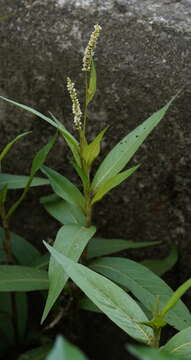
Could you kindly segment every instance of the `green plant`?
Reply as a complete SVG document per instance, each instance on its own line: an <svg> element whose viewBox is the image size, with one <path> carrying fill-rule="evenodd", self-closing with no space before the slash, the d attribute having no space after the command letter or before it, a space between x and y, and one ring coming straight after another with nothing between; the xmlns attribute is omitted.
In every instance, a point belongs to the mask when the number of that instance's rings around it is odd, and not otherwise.
<svg viewBox="0 0 191 360"><path fill-rule="evenodd" d="M22 200L34 180L34 176L39 168L47 178L53 190L53 194L43 197L41 201L47 211L63 225L57 233L53 248L49 247L51 254L50 261L47 255L41 257L36 256L31 263L30 271L23 266L18 269L17 265L6 265L6 275L2 273L2 280L7 276L7 283L0 282L0 292L40 290L48 288L48 295L42 319L44 321L64 288L69 277L74 280L91 300L119 326L135 339L152 346L157 346L159 339L160 329L164 324L163 307L173 292L162 280L145 267L130 260L121 258L101 258L101 256L106 255L130 248L136 248L154 245L159 242L145 242L135 243L120 239L104 239L95 237L96 229L92 224L93 206L104 197L108 192L128 178L138 169L139 165L123 170L146 138L159 123L175 98L175 96L163 107L152 115L117 144L103 160L92 177L93 163L100 153L102 140L108 128L102 129L92 142L88 142L87 136L88 114L89 106L96 92L96 70L93 58L94 51L101 28L99 25L95 25L95 29L91 35L83 60L83 69L85 76L85 90L83 115L74 84L71 79L67 77L67 87L72 103L72 109L74 117L74 126L77 137L73 136L57 118L52 114L48 117L29 107L3 97L0 98L32 113L52 125L65 140L72 154L71 164L79 177L81 182L81 190L64 176L43 164L50 149L53 145L57 135L38 153L33 162L30 175L25 184L23 193L19 199L2 218L6 230L6 220L12 215ZM180 331L191 326L191 316L185 305L181 301L165 315L165 320ZM94 269L130 291L155 319L157 314L161 321L159 328L149 322L149 319L139 305L124 291L112 282L90 269ZM173 246L170 256L162 262L166 271L174 264L177 258L177 249ZM87 299L79 299L79 306L90 309L95 309ZM32 272L38 269L41 285L33 284L32 277ZM1 174L5 177L4 184L8 182L11 175ZM6 184L2 190L2 202L6 193ZM9 252L14 253L14 241ZM15 247L23 241L17 239ZM47 278L47 272L39 269L45 269L49 266ZM158 265L156 272L161 273ZM148 264L153 269L153 262ZM155 269L159 263L154 262ZM85 265L77 264L78 260ZM72 287L68 290L73 291Z"/></svg>

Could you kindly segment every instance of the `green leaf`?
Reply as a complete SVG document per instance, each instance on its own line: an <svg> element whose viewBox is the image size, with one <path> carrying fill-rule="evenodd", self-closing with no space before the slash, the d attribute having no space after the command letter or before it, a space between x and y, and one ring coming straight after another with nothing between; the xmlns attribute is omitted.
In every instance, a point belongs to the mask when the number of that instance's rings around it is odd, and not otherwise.
<svg viewBox="0 0 191 360"><path fill-rule="evenodd" d="M3 173L0 173L0 186L3 186L7 184L8 189L20 189L25 188L28 181L30 177L29 176L15 175ZM34 177L36 178L33 178L32 182L30 185L30 187L40 186L45 185L49 185L49 180L47 179L42 178L38 177Z"/></svg>
<svg viewBox="0 0 191 360"><path fill-rule="evenodd" d="M137 242L129 241L121 239L109 239L94 237L89 241L87 249L87 255L88 259L95 257L97 257L110 254L124 250L128 249L132 249L148 247L156 245L160 243L159 241L149 242Z"/></svg>
<svg viewBox="0 0 191 360"><path fill-rule="evenodd" d="M111 257L106 257L94 261L89 265L92 269L106 276L120 285L130 290L137 299L144 304L147 309L152 313L154 309L157 299L159 299L159 310L161 310L173 293L172 289L161 279L144 266L138 263L128 259ZM191 314L185 305L180 300L173 309L171 309L165 317L166 321L177 329L181 330L191 325Z"/></svg>
<svg viewBox="0 0 191 360"><path fill-rule="evenodd" d="M0 203L1 205L5 203L6 202L8 187L7 189L7 184L3 186L0 190Z"/></svg>
<svg viewBox="0 0 191 360"><path fill-rule="evenodd" d="M93 98L95 94L96 90L97 81L96 70L95 65L93 60L92 58L91 64L90 77L89 84L87 92L87 106L89 103Z"/></svg>
<svg viewBox="0 0 191 360"><path fill-rule="evenodd" d="M46 159L48 154L53 146L57 138L57 133L56 135L52 137L50 141L39 151L38 152L34 158L32 163L31 172L31 176L34 176L36 173L40 168L42 166Z"/></svg>
<svg viewBox="0 0 191 360"><path fill-rule="evenodd" d="M159 314L162 319L166 314L170 310L175 307L175 306L179 300L183 295L191 286L191 279L189 279L180 286L178 288L171 296L166 303Z"/></svg>
<svg viewBox="0 0 191 360"><path fill-rule="evenodd" d="M73 155L75 160L79 167L80 166L81 166L80 154L80 150L78 141L71 135L69 131L67 131L64 125L51 113L50 113L53 119L58 125L62 130L60 130L61 135L63 136Z"/></svg>
<svg viewBox="0 0 191 360"><path fill-rule="evenodd" d="M127 333L135 339L145 343L150 344L153 333L152 329L139 323L143 321L147 321L147 318L141 309L133 299L124 291L111 281L96 273L86 267L71 260L47 244L45 244L51 254L55 259L63 268L68 275L95 304L97 306L116 324Z"/></svg>
<svg viewBox="0 0 191 360"><path fill-rule="evenodd" d="M35 349L27 351L27 352L21 355L18 359L19 360L45 360L51 348L51 345L44 345Z"/></svg>
<svg viewBox="0 0 191 360"><path fill-rule="evenodd" d="M35 259L34 260L30 265L36 268L37 269L47 269L48 265L49 265L50 257L49 253L45 253L47 254L44 254Z"/></svg>
<svg viewBox="0 0 191 360"><path fill-rule="evenodd" d="M95 195L92 200L92 204L102 199L105 194L106 194L112 189L117 186L130 176L136 171L139 166L139 165L136 166L127 170L112 177L103 182L101 186L97 188L97 191Z"/></svg>
<svg viewBox="0 0 191 360"><path fill-rule="evenodd" d="M108 128L107 126L106 128L104 128L90 144L85 144L83 148L83 152L82 154L83 158L85 161L88 167L90 167L94 160L96 159L100 152L100 144L104 135Z"/></svg>
<svg viewBox="0 0 191 360"><path fill-rule="evenodd" d="M79 302L79 307L84 310L100 313L102 313L102 312L88 297L84 296Z"/></svg>
<svg viewBox="0 0 191 360"><path fill-rule="evenodd" d="M58 250L72 259L77 262L91 237L93 236L96 230L94 226L87 228L80 225L65 225L58 231L54 245L54 248ZM42 322L44 321L53 305L63 289L68 279L68 275L64 272L62 267L51 257L49 265L49 290L47 299L45 307L42 318Z"/></svg>
<svg viewBox="0 0 191 360"><path fill-rule="evenodd" d="M60 197L73 205L77 206L82 209L84 209L85 204L85 200L83 196L77 187L71 183L68 179L57 172L45 166L42 166L41 170L42 170L44 174L48 177L51 185L55 193Z"/></svg>
<svg viewBox="0 0 191 360"><path fill-rule="evenodd" d="M131 354L136 356L138 358L136 359L145 360L183 360L183 358L177 357L165 352L162 352L158 349L154 349L147 347L129 346L128 349Z"/></svg>
<svg viewBox="0 0 191 360"><path fill-rule="evenodd" d="M184 359L191 359L191 327L189 327L181 331L174 336L161 348L163 350L161 351L166 351L174 355L176 355L180 356Z"/></svg>
<svg viewBox="0 0 191 360"><path fill-rule="evenodd" d="M0 154L0 161L2 161L7 154L11 149L14 144L22 138L32 132L30 131L26 132L25 132L19 135L13 140L5 146L3 150Z"/></svg>
<svg viewBox="0 0 191 360"><path fill-rule="evenodd" d="M15 336L13 324L13 316L14 318L12 303L12 298L11 300L12 295L9 292L5 293L0 293L0 326L1 338L3 333L8 343L13 345L16 341ZM24 339L26 329L27 321L27 298L25 293L19 293L15 292L13 296L14 296L15 309L17 313L17 318L18 332L19 340L22 342Z"/></svg>
<svg viewBox="0 0 191 360"><path fill-rule="evenodd" d="M99 167L97 171L93 180L92 186L94 191L95 191L108 179L114 176L120 172L126 165L146 138L157 125L164 116L169 107L175 98L174 96L170 102L158 111L156 112L134 130L129 134L122 139L109 153L105 158Z"/></svg>
<svg viewBox="0 0 191 360"><path fill-rule="evenodd" d="M178 259L178 254L177 247L174 245L172 245L170 253L166 258L160 259L152 259L144 260L142 263L143 265L147 267L152 271L159 276L161 276L167 272L172 269L172 268L176 263Z"/></svg>
<svg viewBox="0 0 191 360"><path fill-rule="evenodd" d="M30 265L34 260L40 256L40 252L29 242L20 236L16 234L11 232L11 245L13 253L14 256L18 263L24 265ZM4 235L4 230L1 226L0 229L0 249L3 249ZM5 255L3 250L0 254L0 262L4 262L5 260Z"/></svg>
<svg viewBox="0 0 191 360"><path fill-rule="evenodd" d="M71 204L54 194L52 194L41 198L40 201L43 205L47 212L61 223L64 224L78 224L85 225L85 223L86 219L84 214L79 208L74 205Z"/></svg>
<svg viewBox="0 0 191 360"><path fill-rule="evenodd" d="M37 116L41 118L50 124L54 127L60 130L63 130L63 128L59 126L59 125L49 118L38 111L30 107L19 103L9 99L2 96L0 96L1 99L6 101L19 107L27 111L32 113Z"/></svg>
<svg viewBox="0 0 191 360"><path fill-rule="evenodd" d="M86 358L84 355L78 348L71 344L62 337L60 336L58 336L56 340L55 344L52 350L48 356L47 356L46 360L86 360Z"/></svg>
<svg viewBox="0 0 191 360"><path fill-rule="evenodd" d="M14 265L0 265L0 292L17 291L27 292L29 291L44 290L48 288L48 279L47 272L33 268L24 266Z"/></svg>

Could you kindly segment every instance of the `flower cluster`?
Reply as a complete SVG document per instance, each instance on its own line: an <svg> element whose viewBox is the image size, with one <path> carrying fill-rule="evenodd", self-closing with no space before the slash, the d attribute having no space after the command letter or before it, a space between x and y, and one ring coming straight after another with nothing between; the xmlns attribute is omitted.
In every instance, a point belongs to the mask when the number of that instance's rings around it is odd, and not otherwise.
<svg viewBox="0 0 191 360"><path fill-rule="evenodd" d="M70 96L72 103L72 111L74 115L74 124L76 129L79 130L81 129L81 118L82 114L79 101L77 97L77 93L74 84L68 76L67 81L67 88L70 95Z"/></svg>
<svg viewBox="0 0 191 360"><path fill-rule="evenodd" d="M90 37L90 39L86 48L85 51L83 59L83 66L82 71L86 71L86 72L90 71L92 58L94 53L94 50L96 46L98 38L100 33L101 27L101 26L97 24L93 26L95 30L92 33Z"/></svg>

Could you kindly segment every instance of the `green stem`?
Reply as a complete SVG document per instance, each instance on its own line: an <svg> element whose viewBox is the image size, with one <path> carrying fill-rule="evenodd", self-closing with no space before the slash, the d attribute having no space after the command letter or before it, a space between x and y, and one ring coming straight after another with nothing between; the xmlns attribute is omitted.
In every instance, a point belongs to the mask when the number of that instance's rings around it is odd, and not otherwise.
<svg viewBox="0 0 191 360"><path fill-rule="evenodd" d="M156 328L152 330L154 331L154 335L151 345L151 347L156 348L158 348L160 344L161 330L161 328Z"/></svg>
<svg viewBox="0 0 191 360"><path fill-rule="evenodd" d="M87 107L88 103L87 105L88 91L88 79L87 72L85 72L85 95L84 108L84 112L83 127L83 132L85 137L86 128L87 124Z"/></svg>
<svg viewBox="0 0 191 360"><path fill-rule="evenodd" d="M23 192L19 198L10 208L5 216L5 218L7 221L10 217L15 211L24 199L25 198L28 191L32 182L33 178L33 176L31 176L28 181L26 186Z"/></svg>

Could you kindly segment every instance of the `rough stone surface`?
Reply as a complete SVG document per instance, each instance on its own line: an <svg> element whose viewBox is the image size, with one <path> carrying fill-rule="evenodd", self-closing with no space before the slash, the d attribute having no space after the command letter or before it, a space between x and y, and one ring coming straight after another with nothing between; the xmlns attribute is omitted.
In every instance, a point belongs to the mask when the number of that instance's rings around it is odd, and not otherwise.
<svg viewBox="0 0 191 360"><path fill-rule="evenodd" d="M107 125L111 125L104 142L102 156L121 138L169 100L179 89L183 88L182 92L160 125L144 144L134 158L132 164L141 163L141 169L95 207L95 219L101 236L128 238L136 241L147 240L162 240L161 255L167 253L167 246L171 241L179 244L181 255L180 266L184 265L184 270L179 271L176 284L186 279L190 270L191 216L191 150L191 125L190 116L191 110L190 91L191 73L190 53L191 47L191 9L190 0L143 0L96 1L92 0L48 0L24 1L0 0L0 13L4 16L0 22L0 94L29 105L47 114L49 110L63 121L68 128L72 131L71 105L67 95L65 79L68 75L74 80L79 90L83 79L81 70L83 52L94 24L99 23L103 29L95 57L98 75L98 87L97 94L90 110L89 133L90 138ZM14 136L23 130L33 130L33 134L24 139L14 148L3 167L4 171L16 173L27 173L32 156L45 143L53 132L53 128L38 118L1 101L0 106L0 115L1 129L0 138L2 146ZM33 190L26 204L33 216L26 220L26 209L20 208L17 215L21 225L12 222L15 229L38 241L48 236L54 236L53 229L55 225L41 208L36 211L37 197L47 190ZM76 180L67 161L68 151L61 138L49 158L49 165ZM135 254L139 258L147 252L139 252ZM158 255L158 250L154 248L152 255ZM81 100L84 92L80 90Z"/></svg>

